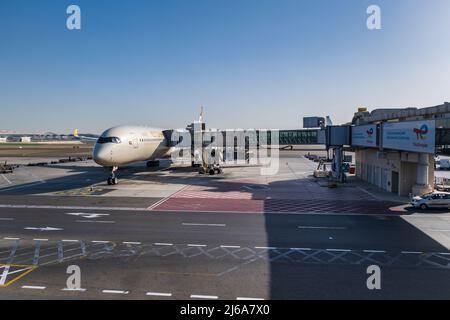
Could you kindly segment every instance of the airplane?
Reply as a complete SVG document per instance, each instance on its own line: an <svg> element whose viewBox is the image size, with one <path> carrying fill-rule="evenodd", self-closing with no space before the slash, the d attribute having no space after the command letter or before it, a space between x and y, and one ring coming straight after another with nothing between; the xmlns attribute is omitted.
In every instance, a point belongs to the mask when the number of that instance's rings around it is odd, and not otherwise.
<svg viewBox="0 0 450 320"><path fill-rule="evenodd" d="M74 132L74 137L84 140L96 140L93 152L93 160L98 164L111 170L107 181L108 185L114 185L118 184L118 179L115 173L120 166L142 161L147 161L147 167L152 167L159 166L157 159L166 158L170 157L172 151L171 142L171 134L172 130L139 126L132 126L127 125L113 127L106 130L98 138L80 136L76 128Z"/></svg>

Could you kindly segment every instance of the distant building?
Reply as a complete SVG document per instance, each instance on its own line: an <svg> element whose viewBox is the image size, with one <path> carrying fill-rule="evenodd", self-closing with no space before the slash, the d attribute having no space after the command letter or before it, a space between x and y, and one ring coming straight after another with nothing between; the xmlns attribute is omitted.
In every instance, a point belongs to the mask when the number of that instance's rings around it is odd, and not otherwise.
<svg viewBox="0 0 450 320"><path fill-rule="evenodd" d="M7 137L0 137L0 143L6 143L7 141Z"/></svg>
<svg viewBox="0 0 450 320"><path fill-rule="evenodd" d="M31 141L31 137L27 136L22 137L20 138L20 142L25 143L30 143Z"/></svg>

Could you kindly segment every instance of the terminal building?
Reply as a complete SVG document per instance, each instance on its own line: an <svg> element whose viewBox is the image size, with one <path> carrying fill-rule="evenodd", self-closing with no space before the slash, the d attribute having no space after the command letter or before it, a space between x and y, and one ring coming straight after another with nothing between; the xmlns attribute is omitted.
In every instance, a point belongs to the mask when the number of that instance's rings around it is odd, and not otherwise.
<svg viewBox="0 0 450 320"><path fill-rule="evenodd" d="M449 134L450 128L450 103L445 103L442 105L428 108L384 109L375 110L371 112L361 109L354 115L351 130L351 146L355 152L356 170L358 177L383 189L401 196L416 195L421 195L434 190L434 160L437 148L450 144Z"/></svg>

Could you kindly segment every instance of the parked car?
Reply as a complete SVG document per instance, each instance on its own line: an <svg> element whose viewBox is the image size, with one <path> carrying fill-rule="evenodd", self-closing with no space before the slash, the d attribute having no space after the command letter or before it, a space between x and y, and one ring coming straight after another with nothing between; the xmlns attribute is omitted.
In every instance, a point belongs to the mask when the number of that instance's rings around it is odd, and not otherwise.
<svg viewBox="0 0 450 320"><path fill-rule="evenodd" d="M420 209L425 210L429 208L449 208L450 202L450 192L431 192L433 193L426 194L422 196L416 196L411 199L411 205L415 207Z"/></svg>

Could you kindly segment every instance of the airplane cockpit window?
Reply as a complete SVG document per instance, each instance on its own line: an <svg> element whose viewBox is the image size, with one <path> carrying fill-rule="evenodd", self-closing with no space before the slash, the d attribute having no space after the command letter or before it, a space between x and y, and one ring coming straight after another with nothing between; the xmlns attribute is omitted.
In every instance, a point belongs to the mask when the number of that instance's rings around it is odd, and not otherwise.
<svg viewBox="0 0 450 320"><path fill-rule="evenodd" d="M110 143L114 143L118 144L122 142L121 141L118 137L100 137L97 141L97 143L101 144Z"/></svg>

